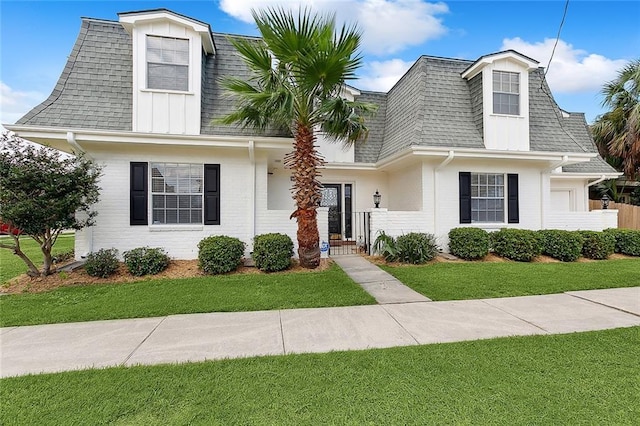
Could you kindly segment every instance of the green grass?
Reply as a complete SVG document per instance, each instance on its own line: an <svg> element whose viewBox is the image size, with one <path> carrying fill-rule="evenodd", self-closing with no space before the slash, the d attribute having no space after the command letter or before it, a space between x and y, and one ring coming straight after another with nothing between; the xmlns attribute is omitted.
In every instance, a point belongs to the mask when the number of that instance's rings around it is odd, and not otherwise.
<svg viewBox="0 0 640 426"><path fill-rule="evenodd" d="M330 269L321 272L233 275L175 279L151 280L132 283L71 287L61 288L47 293L7 295L0 298L0 326L26 325L126 318L138 318L190 313L268 310L309 307L343 306L373 304L375 300L350 279L338 266L334 265Z"/></svg>
<svg viewBox="0 0 640 426"><path fill-rule="evenodd" d="M10 279L22 274L26 273L28 269L24 261L17 256L9 249L0 248L0 283L3 283ZM22 236L20 240L21 249L35 264L39 268L42 266L43 258L40 248L36 242L27 236ZM52 252L53 254L67 252L73 250L74 246L74 234L64 234L59 236ZM2 236L1 239L11 241L10 237Z"/></svg>
<svg viewBox="0 0 640 426"><path fill-rule="evenodd" d="M580 263L537 263L503 262L436 263L419 266L403 266L395 267L383 266L384 269L415 290L434 300L456 300L503 297L559 293L568 291L640 286L640 259L621 259L614 260Z"/></svg>
<svg viewBox="0 0 640 426"><path fill-rule="evenodd" d="M296 425L327 424L546 424L575 424L614 425L635 424L640 416L640 358L636 355L640 342L640 327L564 335L523 337L377 350L242 359L190 364L93 370L3 379L0 383L0 399L3 405L0 415L0 424L35 425L107 424L128 425L211 425L242 424Z"/></svg>

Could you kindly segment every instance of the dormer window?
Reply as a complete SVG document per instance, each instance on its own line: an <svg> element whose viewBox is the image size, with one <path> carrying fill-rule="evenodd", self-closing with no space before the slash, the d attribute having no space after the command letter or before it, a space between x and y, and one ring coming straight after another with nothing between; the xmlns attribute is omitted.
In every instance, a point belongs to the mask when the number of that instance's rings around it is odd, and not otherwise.
<svg viewBox="0 0 640 426"><path fill-rule="evenodd" d="M155 36L147 35L147 89L189 91L189 40L185 39Z"/></svg>
<svg viewBox="0 0 640 426"><path fill-rule="evenodd" d="M500 71L493 71L493 114L520 115L520 77L519 73Z"/></svg>

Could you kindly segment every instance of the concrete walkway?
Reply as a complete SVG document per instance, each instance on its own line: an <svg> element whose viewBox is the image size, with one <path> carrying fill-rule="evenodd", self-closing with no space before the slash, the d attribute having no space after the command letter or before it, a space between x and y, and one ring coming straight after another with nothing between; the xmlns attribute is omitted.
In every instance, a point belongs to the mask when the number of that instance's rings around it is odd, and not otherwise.
<svg viewBox="0 0 640 426"><path fill-rule="evenodd" d="M361 286L366 291L374 297L379 304L409 303L416 302L424 302L431 301L430 299L403 284L393 276L370 262L359 255L341 255L337 256L332 256L332 260L342 268L348 276Z"/></svg>
<svg viewBox="0 0 640 426"><path fill-rule="evenodd" d="M125 365L191 362L215 359L380 348L515 336L561 333L640 326L640 287L570 292L563 294L463 301L433 302L418 298L399 283L355 260L344 258L335 260L355 279L374 294L381 304L364 306L228 313L174 315L163 317L0 328L0 377L39 373Z"/></svg>

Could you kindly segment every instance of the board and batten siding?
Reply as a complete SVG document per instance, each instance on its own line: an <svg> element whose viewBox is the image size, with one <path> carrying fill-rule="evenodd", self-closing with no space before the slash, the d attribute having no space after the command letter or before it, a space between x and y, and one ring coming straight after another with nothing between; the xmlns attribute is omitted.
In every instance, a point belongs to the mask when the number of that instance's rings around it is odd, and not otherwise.
<svg viewBox="0 0 640 426"><path fill-rule="evenodd" d="M202 43L200 35L193 30L176 23L165 20L140 23L134 29L132 38L133 42L133 132L168 134L185 134L196 135L200 134L201 89L202 85ZM149 35L180 38L189 40L189 90L185 92L153 89L147 89L146 37Z"/></svg>

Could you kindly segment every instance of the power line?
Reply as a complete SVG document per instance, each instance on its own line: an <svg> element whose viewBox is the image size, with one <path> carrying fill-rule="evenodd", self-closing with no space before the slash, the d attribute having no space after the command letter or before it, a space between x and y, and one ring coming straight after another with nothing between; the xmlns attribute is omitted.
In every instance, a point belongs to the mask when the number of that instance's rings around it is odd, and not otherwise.
<svg viewBox="0 0 640 426"><path fill-rule="evenodd" d="M562 18L558 31L551 55L549 59L548 64L545 70L545 71L544 75L546 79L546 74L548 73L556 48L559 42L560 36L566 17L568 9L569 1L570 0L566 0L565 4Z"/></svg>

